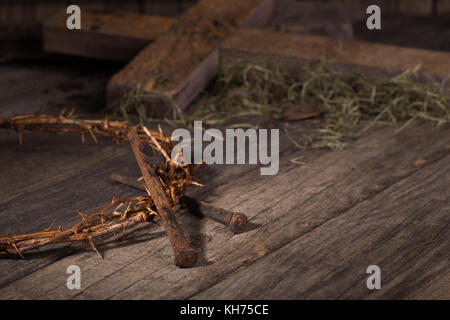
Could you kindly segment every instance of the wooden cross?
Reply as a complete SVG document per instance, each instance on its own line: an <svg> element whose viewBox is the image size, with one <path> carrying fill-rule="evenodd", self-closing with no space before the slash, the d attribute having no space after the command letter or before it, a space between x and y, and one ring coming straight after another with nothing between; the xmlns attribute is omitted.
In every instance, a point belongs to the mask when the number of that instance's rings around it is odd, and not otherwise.
<svg viewBox="0 0 450 320"><path fill-rule="evenodd" d="M142 85L146 91L161 96L159 108L160 114L166 111L165 101L169 99L176 103L181 110L185 109L217 73L219 68L219 48L221 41L241 27L256 27L264 25L273 14L274 0L201 0L188 11L167 32L163 34L145 48L124 68L109 81L107 88L107 101L108 107L114 107L123 92L136 85Z"/></svg>
<svg viewBox="0 0 450 320"><path fill-rule="evenodd" d="M272 57L289 68L325 57L332 64L343 66L347 69L368 71L375 76L398 72L421 65L423 75L439 80L450 74L450 61L448 53L370 43L352 40L339 40L323 37L247 29L249 27L259 27L266 24L273 14L275 0L250 0L246 1L234 0L200 0L178 20L174 19L127 13L119 14L84 13L84 25L82 32L61 32L65 15L56 16L44 26L44 45L47 50L118 60L129 60L139 48L144 47L123 69L112 77L107 86L107 107L111 109L118 105L121 94L137 85L141 85L145 90L158 98L152 102L152 108L156 108L156 115L162 116L168 111L167 101L174 102L183 111L206 86L217 73L220 65L237 56L251 58L258 56ZM442 61L439 65L434 61Z"/></svg>
<svg viewBox="0 0 450 320"><path fill-rule="evenodd" d="M166 101L173 101L181 110L185 109L217 73L219 68L219 47L222 40L240 28L264 26L272 16L274 8L274 0L200 0L178 20L137 14L102 14L83 11L83 30L68 33L65 27L66 13L62 12L44 25L44 46L45 50L116 60L128 60L132 58L132 54L149 42L134 59L110 80L107 87L107 103L109 108L116 106L122 94L137 85L143 86L146 91L162 98L157 100L161 103L156 108L157 114L163 115L167 109Z"/></svg>

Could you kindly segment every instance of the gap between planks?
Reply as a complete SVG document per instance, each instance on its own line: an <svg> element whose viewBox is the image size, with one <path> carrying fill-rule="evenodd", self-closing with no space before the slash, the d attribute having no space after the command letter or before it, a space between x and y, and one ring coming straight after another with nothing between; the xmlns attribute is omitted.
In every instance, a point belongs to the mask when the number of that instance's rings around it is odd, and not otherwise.
<svg viewBox="0 0 450 320"><path fill-rule="evenodd" d="M239 208L246 212L254 223L264 222L259 228L242 235L232 237L227 233L206 222L202 233L211 240L204 245L209 259L213 264L187 270L179 270L167 264L166 257L170 263L170 250L166 250L167 241L152 242L143 250L138 250L132 245L122 255L118 253L109 257L118 264L108 271L99 267L89 267L87 284L77 298L181 298L191 297L219 282L225 277L245 266L252 265L254 261L313 229L365 199L393 184L430 163L449 154L449 145L444 141L437 139L443 133L421 127L414 126L396 138L391 131L380 128L376 133L358 142L344 153L329 153L317 159L317 164L307 169L300 169L296 167L285 168L281 176L270 179L251 188L255 182L248 175L237 179L236 184L216 188L215 193L222 203L243 203ZM62 274L52 281L44 280L67 264L80 259L75 256L67 258L12 284L5 289L1 296L24 297L42 296L39 288L29 289L28 281L36 281L44 286L55 286L58 282L65 283ZM70 293L61 285L47 293L47 297L74 298L74 293ZM275 189L269 199L262 201L261 197L267 198L270 184L279 184L279 190ZM98 265L89 254L83 254L85 265ZM135 254L139 254L141 263L124 263L123 258L136 260ZM188 219L184 215L181 219L185 228L189 227ZM370 145L376 143L382 143L378 148ZM266 209L258 208L258 203L262 203ZM161 263L166 263L166 267L161 269ZM188 228L189 234L194 232Z"/></svg>
<svg viewBox="0 0 450 320"><path fill-rule="evenodd" d="M123 197L136 195L137 191L111 182L108 174L97 176L91 174L105 171L108 167L107 173L117 172L136 177L140 174L128 144L116 145L103 139L99 145L92 143L82 145L77 135L56 135L38 132L26 132L24 149L20 151L22 160L16 161L11 161L17 158L17 152L11 149L4 161L4 167L8 167L8 172L13 172L15 176L0 175L4 178L3 185L9 187L4 191L12 197L2 199L2 210L0 210L0 226L8 226L8 231L3 227L2 234L11 231L18 233L42 230L53 220L64 225L69 225L74 223L73 219L79 219L71 213L72 209L78 209L84 212L85 208L91 210L95 207L108 202L113 194ZM204 188L194 188L188 192L193 193L205 200L211 196L208 191L220 185L228 185L232 179L250 172L257 172L260 167L239 165L214 168L206 166L196 174L196 179L207 184ZM15 265L2 264L2 268L8 275L7 279L0 274L0 286L5 285L18 277L22 277L48 264L40 262L34 265L35 261L40 259L32 259L25 270ZM24 220L32 222L26 223L1 219L3 215L7 216L11 212L21 211L23 216L39 214L40 219L36 220L31 217ZM85 199L78 205L70 195L70 190L91 188L96 197L91 197L87 194L78 194L77 198ZM280 152L287 157L297 149L286 139L282 139L280 145ZM7 142L13 137L12 146L17 147L16 134L8 131ZM39 172L23 182L18 180L32 170ZM67 196L61 197L57 190L63 187ZM41 199L38 207L32 206L35 198ZM48 163L54 163L50 170L46 170ZM104 190L100 192L107 197L101 197L98 190ZM55 161L51 159L59 154ZM74 155L80 155L73 161ZM21 274L15 277L19 269ZM53 255L48 259L53 262ZM25 182L26 188L22 187Z"/></svg>
<svg viewBox="0 0 450 320"><path fill-rule="evenodd" d="M447 281L449 273L445 266L446 254L450 248L448 240L449 222L445 217L444 199L448 199L449 182L443 178L450 174L450 154L430 163L361 202L349 208L343 213L329 220L274 251L256 260L249 266L229 275L224 279L190 298L201 299L361 299L369 298L396 299L412 298L417 299L448 299L450 295L450 288ZM381 269L382 289L373 291L366 289L366 268L373 264L380 265ZM384 224L388 224L387 230L392 232L385 235ZM429 260L435 261L435 265L425 265ZM408 220L407 228L398 228ZM366 225L372 225L372 230L365 230ZM428 228L422 233L422 225ZM268 266L275 269L275 274ZM421 292L425 288L425 295Z"/></svg>

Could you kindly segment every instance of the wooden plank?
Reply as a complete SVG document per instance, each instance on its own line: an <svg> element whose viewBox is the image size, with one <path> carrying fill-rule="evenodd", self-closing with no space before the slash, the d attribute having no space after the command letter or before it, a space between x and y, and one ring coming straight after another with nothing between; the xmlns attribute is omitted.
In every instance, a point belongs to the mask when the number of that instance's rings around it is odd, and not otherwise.
<svg viewBox="0 0 450 320"><path fill-rule="evenodd" d="M432 12L432 0L398 0L399 2L399 8L398 8L400 13L408 14L419 15L431 16Z"/></svg>
<svg viewBox="0 0 450 320"><path fill-rule="evenodd" d="M4 146L5 157L0 158L0 192L1 196L0 225L1 235L45 229L48 223L54 220L65 226L75 223L77 216L73 214L73 208L85 212L95 209L108 202L113 194L121 197L136 196L137 191L112 182L108 176L113 172L120 172L126 175L138 177L140 173L128 144L118 145L104 140L98 145L90 141L83 145L77 135L57 135L42 133L24 133L24 147L18 149L16 133L5 131L1 136L0 144ZM13 259L1 259L0 287L54 262L75 251L75 247L69 246L57 250L53 247L44 249L39 253L30 253L29 260ZM224 184L242 175L247 171L255 170L254 166L241 166L205 168L196 175L196 180L205 183L209 181L208 188ZM162 236L165 232L144 227L137 237L146 238L148 233ZM280 151L286 154L296 149L286 140ZM198 225L198 218L189 214L187 218L190 225ZM25 219L16 219L9 213L20 211ZM106 250L110 245L100 245L101 250ZM73 199L74 191L81 202ZM39 212L39 219L32 218ZM209 191L202 191L196 195L204 194ZM82 250L81 255L89 253ZM120 241L112 246L121 245ZM40 199L37 203L32 199ZM27 179L22 179L25 174Z"/></svg>
<svg viewBox="0 0 450 320"><path fill-rule="evenodd" d="M142 0L144 1L144 5L145 13L159 15L176 18L180 16L181 12L177 1L171 0L173 1L161 0Z"/></svg>
<svg viewBox="0 0 450 320"><path fill-rule="evenodd" d="M181 12L183 13L193 6L194 6L197 1L198 0L181 0Z"/></svg>
<svg viewBox="0 0 450 320"><path fill-rule="evenodd" d="M5 2L0 2L0 25L4 26L5 25L7 24L7 7Z"/></svg>
<svg viewBox="0 0 450 320"><path fill-rule="evenodd" d="M68 30L66 26L67 14L63 11L56 15L45 24L43 29L44 47L46 51L77 55L109 60L129 61L145 46L170 28L176 20L170 18L121 12L111 13L102 13L82 10L82 30Z"/></svg>
<svg viewBox="0 0 450 320"><path fill-rule="evenodd" d="M219 64L217 48L221 40L239 27L258 26L266 23L272 14L273 0L253 0L245 1L231 0L225 2L221 0L201 0L194 6L172 27L170 32L163 35L143 50L122 70L110 79L107 90L107 102L110 109L116 106L122 93L137 85L141 85L149 92L162 97L153 101L152 105L155 111L163 114L168 111L167 99L173 100L180 109L184 109L217 73Z"/></svg>
<svg viewBox="0 0 450 320"><path fill-rule="evenodd" d="M450 13L450 0L439 0L437 4L437 14L440 15L445 15Z"/></svg>
<svg viewBox="0 0 450 320"><path fill-rule="evenodd" d="M91 11L95 11L93 10L100 11L104 10L104 7L105 1L101 0L91 1L93 0L77 0L76 4L75 2L74 4L78 5L80 8L82 13L86 10ZM68 4L66 5L72 4L68 2Z"/></svg>
<svg viewBox="0 0 450 320"><path fill-rule="evenodd" d="M35 10L36 8L36 19L38 23L42 24L49 19L59 12L64 11L66 10L67 6L68 5L62 2L48 1L37 1L35 5L36 5Z"/></svg>
<svg viewBox="0 0 450 320"><path fill-rule="evenodd" d="M134 157L128 153L129 146L116 146L103 140L98 146L88 139L86 144L82 145L79 137L75 135L57 135L35 132L24 132L24 146L19 149L17 134L12 131L1 130L0 143L4 155L0 159L0 202L4 210L0 212L0 226L1 234L39 230L54 219L65 225L74 221L73 209L80 206L73 198L70 190L87 190L83 200L85 211L110 200L108 196L101 199L96 196L88 201L89 194L98 194L91 187L101 188L105 195L119 194L120 188L109 181L109 173L102 177L91 173L103 171L105 165L112 172L126 170L125 174L138 175ZM100 87L79 73L96 74L95 81L101 81L106 78L100 66L93 70L73 65L65 70L57 66L36 65L32 69L15 65L5 65L0 68L0 83L3 93L17 90L0 105L0 116L10 116L19 112L34 112L42 105L45 112L59 112L61 107L47 106L45 99L54 100L75 93L85 95L91 89L100 96L102 92ZM72 247L56 251L51 250L41 255L31 255L32 259L26 261L6 260L1 264L0 287L5 284L60 259L73 251ZM221 170L205 168L196 177L197 181L204 183L208 182L209 186L217 186L243 174L244 170L252 170L253 166L234 166L233 168L225 167ZM22 207L32 215L39 211L39 222L32 218L14 221L8 220L12 211L22 211ZM41 209L31 205L34 199L39 199ZM60 199L61 189L68 193ZM77 108L82 113L90 110ZM134 191L129 189L130 193L122 196L132 195ZM286 145L289 149L293 149L292 144ZM41 96L43 90L50 91ZM16 88L19 83L22 88ZM281 147L281 152L287 152ZM101 187L98 183L106 184Z"/></svg>
<svg viewBox="0 0 450 320"><path fill-rule="evenodd" d="M291 69L296 69L299 65L325 58L331 63L355 71L362 71L374 76L397 73L421 65L421 73L432 79L443 79L450 74L450 53L444 52L393 46L354 40L340 40L318 36L289 34L253 29L246 29L236 33L224 41L221 54L223 60L246 56L253 58L258 57L274 58L280 63L285 64Z"/></svg>
<svg viewBox="0 0 450 320"><path fill-rule="evenodd" d="M20 180L19 174L30 176L30 165L26 158L31 157L36 163L29 185L23 190L19 190L16 197L2 202L2 208L0 212L0 228L2 235L7 235L45 229L53 221L65 227L72 225L79 219L74 212L75 208L84 212L97 209L109 203L113 194L122 197L130 196L134 192L122 188L109 182L109 175L113 170L117 170L120 166L134 168L131 164L132 156L129 152L128 146L111 143L103 143L99 145L90 142L86 145L82 145L78 137L69 135L61 136L45 134L32 134L27 137L27 146L14 152L12 146L8 146L8 150L23 166L10 166L10 177L3 174L1 178L2 182L11 181L15 178ZM51 247L31 254L26 260L1 257L0 287L58 259L74 251L74 246L62 246ZM17 180L11 187L1 189L14 189L20 185ZM93 188L97 190L92 198ZM16 217L20 211L20 220Z"/></svg>
<svg viewBox="0 0 450 320"><path fill-rule="evenodd" d="M372 198L360 203L336 218L331 220L273 253L262 258L252 265L237 272L223 281L194 297L195 299L450 299L450 270L448 266L448 255L450 251L450 231L449 224L450 208L448 204L450 197L450 155L440 160L386 189ZM378 265L381 270L381 290L369 290L366 285L366 268L371 265Z"/></svg>
<svg viewBox="0 0 450 320"><path fill-rule="evenodd" d="M366 10L368 6L373 5L377 5L381 8L382 14L391 13L399 13L413 15L431 15L431 4L432 0L379 0L375 1L367 0L342 0L339 2L342 2L356 8L360 18L366 16ZM324 0L329 4L335 2L332 0Z"/></svg>
<svg viewBox="0 0 450 320"><path fill-rule="evenodd" d="M431 50L450 51L450 43L448 40L450 37L450 29L447 22L450 20L450 15L440 15L433 17L422 17L419 19L415 16L411 16L399 14L383 14L382 29L375 32L366 28L366 20L359 21L354 25L355 37L362 40L382 43L390 45L419 48ZM406 24L409 28L404 28Z"/></svg>
<svg viewBox="0 0 450 320"><path fill-rule="evenodd" d="M114 0L109 0L107 4L107 9L111 11L116 11L129 12L138 13L139 11L139 0L128 1Z"/></svg>
<svg viewBox="0 0 450 320"><path fill-rule="evenodd" d="M442 138L450 129L430 130L429 125L417 124L409 127L397 135L392 135L397 128L376 128L342 152L334 153L328 152L300 151L290 156L312 157L307 168L298 167L289 161L290 157L282 157L280 161L280 172L277 176L261 177L257 168L220 185L201 191L209 196L205 199L227 208L244 212L248 215L253 226L244 234L232 235L214 222L194 219L189 215L180 213L179 220L188 237L202 254L199 267L182 271L172 265L170 245L165 237L154 237L154 231L139 233L123 247L112 244L106 246L105 261L100 261L97 256L89 252L82 252L69 256L14 282L0 290L1 298L124 298L189 298L207 289L239 269L250 265L262 257L281 248L366 200L374 197L396 183L450 154L450 144ZM80 265L82 272L82 290L77 292L66 289L65 282L67 278L66 267L72 264ZM88 193L86 181L89 177L84 173L77 183L71 186L69 190L75 190L84 183L77 198L82 199ZM85 206L94 204L91 197L87 196ZM22 208L26 211L41 212L38 208ZM107 186L96 184L96 190L104 190ZM41 205L49 206L50 200L46 197ZM68 193L61 193L61 197L66 197ZM221 174L228 174L226 169Z"/></svg>
<svg viewBox="0 0 450 320"><path fill-rule="evenodd" d="M288 32L304 34L312 34L326 36L343 39L350 39L353 37L352 18L350 11L351 7L342 3L334 2L329 3L308 1L278 0L276 3L274 16L269 24L274 30L282 32Z"/></svg>
<svg viewBox="0 0 450 320"><path fill-rule="evenodd" d="M98 112L98 107L104 105L104 88L107 80L114 71L110 63L98 63L94 66L88 65L83 61L72 60L70 67L65 63L49 62L35 63L31 66L13 63L0 66L0 117L10 117L19 113L26 113L35 112L41 109L45 112L58 113L65 107L69 109L75 107L77 112L82 113Z"/></svg>
<svg viewBox="0 0 450 320"><path fill-rule="evenodd" d="M396 13L405 15L427 16L431 16L432 12L432 4L434 0L380 0L375 2L370 0L347 0L344 2L355 7L359 7L359 12L362 13L361 18L365 15L365 9L370 5L375 4L379 5L382 11L382 14L389 13ZM450 0L436 0L438 8L437 12L440 14L448 13L450 6Z"/></svg>

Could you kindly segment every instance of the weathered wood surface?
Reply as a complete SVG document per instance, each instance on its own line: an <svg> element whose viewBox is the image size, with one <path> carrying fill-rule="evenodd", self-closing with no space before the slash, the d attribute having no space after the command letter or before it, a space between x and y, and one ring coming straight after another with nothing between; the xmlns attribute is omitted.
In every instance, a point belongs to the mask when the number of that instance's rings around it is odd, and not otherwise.
<svg viewBox="0 0 450 320"><path fill-rule="evenodd" d="M46 249L27 255L27 259L0 259L0 298L110 298L114 299L167 298L198 298L209 292L208 298L220 298L216 288L228 288L227 277L247 278L246 268L259 268L263 262L268 270L274 269L272 256L277 256L279 250L295 260L295 251L300 243L298 265L305 265L301 253L319 266L318 275L330 271L329 275L308 287L299 286L292 295L331 298L342 297L449 298L445 287L449 276L446 261L440 260L448 236L441 224L447 206L448 158L450 153L449 128L435 129L428 125L416 124L395 135L396 128L375 128L342 152L312 151L297 151L281 132L280 173L272 177L261 177L256 166L206 166L198 171L197 180L207 186L189 190L192 195L229 209L245 212L250 218L249 232L234 236L222 226L210 220L197 218L183 211L177 213L188 238L201 254L197 267L183 271L173 266L171 248L162 228L145 224L129 231L125 241L110 241L98 246L106 260L101 260L89 249L77 245ZM78 136L24 133L24 148L18 148L16 133L7 131L0 131L0 235L42 230L54 220L66 227L80 219L73 209L90 212L109 202L113 193L121 197L136 195L136 191L110 181L109 176L113 171L138 177L139 171L128 145L118 145L104 141L99 146L89 142L83 146ZM89 97L81 111L92 112L102 92L78 83L91 83L90 71L77 67L64 75L63 67L22 68L12 64L0 67L0 98L0 112L2 116L34 111L40 106L52 113L62 107L49 103L76 93ZM382 275L383 290L376 295L363 289L366 266L364 258L385 258L382 262L394 275ZM69 291L66 286L66 267L73 263L82 268L82 290ZM316 259L303 250L303 239L310 248L330 232L323 247L313 247L326 262ZM359 251L358 236L379 245L382 249ZM361 218L361 223L348 232L339 232L352 225L352 217ZM337 256L346 263L342 266L331 266L327 263ZM297 277L298 270L294 267L284 273L285 279ZM289 160L300 157L309 164L300 168ZM100 83L108 78L108 71L98 67ZM404 271L397 269L397 258L411 267ZM257 281L241 295L253 293L261 283ZM353 287L342 293L343 288L333 287L334 282ZM289 295L275 289L267 295ZM228 289L222 294L230 296L240 294ZM393 238L379 240L382 234L390 234ZM429 184L428 174L435 180L434 188ZM436 175L436 166L442 166L441 176ZM407 184L425 181L417 188ZM419 249L426 253L421 257L416 256ZM363 270L353 273L357 266L364 266ZM404 222L397 221L397 215L406 218ZM410 283L406 281L415 277L419 280ZM409 205L395 207L395 202ZM411 219L405 213L408 208L411 212ZM413 231L418 237L416 241L411 236ZM45 74L47 81L38 81ZM433 211L426 212L426 203ZM329 245L330 241L336 243L336 248ZM354 256L358 265L352 266ZM369 211L375 214L364 217Z"/></svg>
<svg viewBox="0 0 450 320"><path fill-rule="evenodd" d="M362 18L367 17L366 12L367 6L375 4L381 7L383 15L387 13L391 13L414 16L431 16L437 14L437 15L449 13L450 7L450 0L379 0L375 1L369 0L338 0L352 7L354 16L358 18ZM433 9L433 2L436 2L437 6L435 12ZM334 2L336 0L322 0L326 3Z"/></svg>
<svg viewBox="0 0 450 320"><path fill-rule="evenodd" d="M69 67L66 62L60 61L41 62L37 64L32 62L26 63L8 63L0 66L0 117L10 117L16 114L34 112L40 109L46 112L60 112L64 106L68 110L75 106L78 112L97 112L104 107L104 88L107 81L116 68L120 68L121 64L103 63L98 63L94 65L87 65L84 60L73 59Z"/></svg>
<svg viewBox="0 0 450 320"><path fill-rule="evenodd" d="M309 1L277 0L275 3L275 8L273 17L268 25L276 31L327 36L342 39L351 39L353 35L351 7L340 2L324 3L326 2Z"/></svg>
<svg viewBox="0 0 450 320"><path fill-rule="evenodd" d="M431 50L437 50L450 52L450 26L448 22L450 19L450 13L434 17L423 17L419 19L415 16L406 16L398 14L387 14L383 13L382 22L382 29L375 32L366 28L366 19L363 19L354 24L355 37L362 40L382 43L392 45L421 48Z"/></svg>
<svg viewBox="0 0 450 320"><path fill-rule="evenodd" d="M43 1L36 0L26 1L14 1L2 0L0 3L0 25L9 25L32 28L38 28L46 21L59 11L65 9L71 3L66 1L51 0ZM197 0L98 0L77 0L76 4L80 6L81 10L120 11L175 17L179 16Z"/></svg>
<svg viewBox="0 0 450 320"><path fill-rule="evenodd" d="M152 108L157 112L164 115L168 111L167 98L173 100L181 109L185 109L188 105L217 73L219 65L218 46L221 41L239 27L258 27L265 24L271 16L273 11L273 0L224 1L220 0L201 0L187 11L173 26L169 32L163 35L144 49L122 70L111 78L107 90L107 101L110 108L117 106L118 99L123 92L137 85L142 85L146 91L165 97L152 104Z"/></svg>
<svg viewBox="0 0 450 320"><path fill-rule="evenodd" d="M39 110L50 113L60 113L64 107L68 111L75 106L77 113L85 114L99 111L104 104L103 95L103 89L106 82L114 70L109 63L100 63L95 66L88 66L82 61L74 61L69 69L65 63L58 63L35 65L22 65L14 63L0 66L0 117L10 117L18 114L35 112ZM89 159L102 158L100 147L88 142L86 146L81 146L79 137L37 135L29 132L24 132L24 145L21 149L18 145L17 133L10 131L2 130L0 136L2 173L0 179L4 187L0 196L1 201L6 201L31 191L46 183L43 177L47 177L51 180L56 181L69 172L78 170L77 164L69 160L77 155L89 163ZM52 140L58 145L59 140L60 153L54 153ZM54 171L50 172L48 168L49 161L48 154L52 159ZM22 162L16 160L22 157L29 159ZM29 158L30 154L40 154L41 155ZM96 77L92 77L92 73L96 73Z"/></svg>
<svg viewBox="0 0 450 320"><path fill-rule="evenodd" d="M397 73L421 65L420 72L433 79L443 79L450 75L450 53L444 52L402 47L352 40L341 40L317 36L282 33L253 29L244 29L234 34L225 40L222 46L221 56L224 61L241 56L254 58L258 57L275 58L281 63L285 63L292 69L302 64L326 58L329 62L347 69L369 72L373 75L389 73Z"/></svg>
<svg viewBox="0 0 450 320"><path fill-rule="evenodd" d="M82 10L82 19L81 30L68 30L66 26L67 12L64 10L50 19L44 24L43 31L43 37L44 49L47 51L110 60L129 61L147 45L169 29L175 23L175 19L165 17L122 12L105 13Z"/></svg>
<svg viewBox="0 0 450 320"><path fill-rule="evenodd" d="M200 299L207 299L211 297L222 299L325 299L329 298L352 299L450 299L450 272L448 262L450 247L450 155L442 159L392 185L370 198L357 204L342 214L332 219L273 253L265 256L250 266L194 297ZM381 270L381 290L368 291L366 284L367 275L366 270L369 265L378 265Z"/></svg>
<svg viewBox="0 0 450 320"><path fill-rule="evenodd" d="M390 254L397 259L392 261L391 268L405 263L400 257L415 258L419 247L408 245L415 231L421 251L437 252L433 259L424 258L417 267L403 271L405 279L418 276L424 266L430 270L423 274L426 278L434 269L445 280L446 274L440 245L445 237L442 227L446 202L450 145L448 140L449 128L433 129L428 125L414 125L394 136L395 128L376 128L342 152L309 152L283 148L279 175L263 178L256 167L249 166L226 166L208 167L200 171L200 182L206 182L206 186L193 194L224 207L245 212L253 225L247 233L233 235L216 223L180 212L179 220L189 239L203 255L196 268L182 270L173 266L171 248L161 229L154 226L142 227L132 232L125 243L113 242L100 246L105 255L105 260L101 260L90 251L78 251L0 289L0 298L109 298L113 299L172 298L191 298L208 291L210 299L221 297L214 291L226 277L247 277L246 269L261 265L262 261L272 262L271 257L285 251L293 257L300 239L308 239L318 253L332 258L321 262L327 267L336 257L345 262L326 278L349 284L359 283L365 270L351 273L354 255L364 267L376 262L362 259L374 246L360 252L358 234L379 240L379 244L398 251L386 252L386 256L376 250L368 257L388 259ZM86 210L107 202L113 191L120 195L127 195L136 191L109 182L107 178L112 171L117 170L137 176L136 167L129 164L135 160L128 154L119 154L113 159L99 162L79 171L70 178L21 196L19 201L10 201L2 205L0 229L5 230L5 226L21 232L25 227L23 222L11 216L9 212L20 210L25 218L38 214L40 218L27 227L46 227L44 222L56 217L65 224L78 220L69 210L76 208ZM383 296L409 297L407 282L385 274ZM80 265L82 272L82 290L71 291L66 288L66 267L72 264ZM342 293L329 282L323 281L307 292L329 298L336 298ZM10 279L15 274L19 279L21 267L34 261L14 260L13 267L10 260L1 260L2 269ZM422 285L440 289L432 292L442 298L446 293L438 279L427 277ZM347 296L370 297L371 291L364 292L357 286L347 292ZM303 168L291 163L290 158L301 156L310 164ZM263 267L274 272L271 281L278 276L272 264L268 263ZM301 254L312 254L300 250L298 264L306 266ZM355 222L352 217L360 219L353 232L347 231ZM346 279L340 279L340 268L348 271ZM292 275L286 270L285 278L297 276L297 270L293 268ZM395 206L395 201L410 202L406 207ZM403 216L406 220L411 209L411 222L399 220ZM417 297L431 297L420 292L415 290ZM46 257L49 253L42 252L35 257ZM239 295L234 291L227 291L222 294ZM108 146L117 151L124 146ZM392 240L382 239L382 234L387 234ZM267 279L262 279L248 288L256 286ZM432 210L427 210L424 204L432 204ZM317 269L318 276L327 269ZM410 186L410 182L419 183L418 187ZM435 166L442 167L439 176ZM273 291L273 298L281 292ZM67 214L56 214L66 209ZM283 144L289 143L284 135ZM326 241L320 246L322 236ZM395 247L389 247L394 239ZM353 245L343 246L353 241ZM3 283L7 280L3 273Z"/></svg>

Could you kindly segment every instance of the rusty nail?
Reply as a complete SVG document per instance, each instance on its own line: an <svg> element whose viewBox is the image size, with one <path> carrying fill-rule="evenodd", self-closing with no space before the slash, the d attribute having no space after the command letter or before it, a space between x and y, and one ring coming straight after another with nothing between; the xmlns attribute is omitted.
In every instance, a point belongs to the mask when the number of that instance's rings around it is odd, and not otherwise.
<svg viewBox="0 0 450 320"><path fill-rule="evenodd" d="M187 196L185 196L180 199L180 203L187 207L193 213L201 216L205 216L213 220L226 226L231 231L235 233L240 233L244 231L248 220L246 215L238 212L234 212L224 209L203 201L197 200ZM132 178L123 176L116 173L111 174L111 179L117 182L130 186L139 190L145 191L145 189L141 183Z"/></svg>
<svg viewBox="0 0 450 320"><path fill-rule="evenodd" d="M173 248L175 255L175 265L184 268L192 267L197 260L198 254L190 245L177 223L169 201L166 196L162 186L151 164L146 163L141 150L141 143L136 128L133 128L128 134L129 140L141 172L144 178L145 184L154 202Z"/></svg>
<svg viewBox="0 0 450 320"><path fill-rule="evenodd" d="M180 199L180 203L184 205L191 211L197 214L200 214L209 218L224 225L231 231L234 233L242 233L245 229L248 220L245 214L224 209L209 203L191 198L187 196L185 196Z"/></svg>

